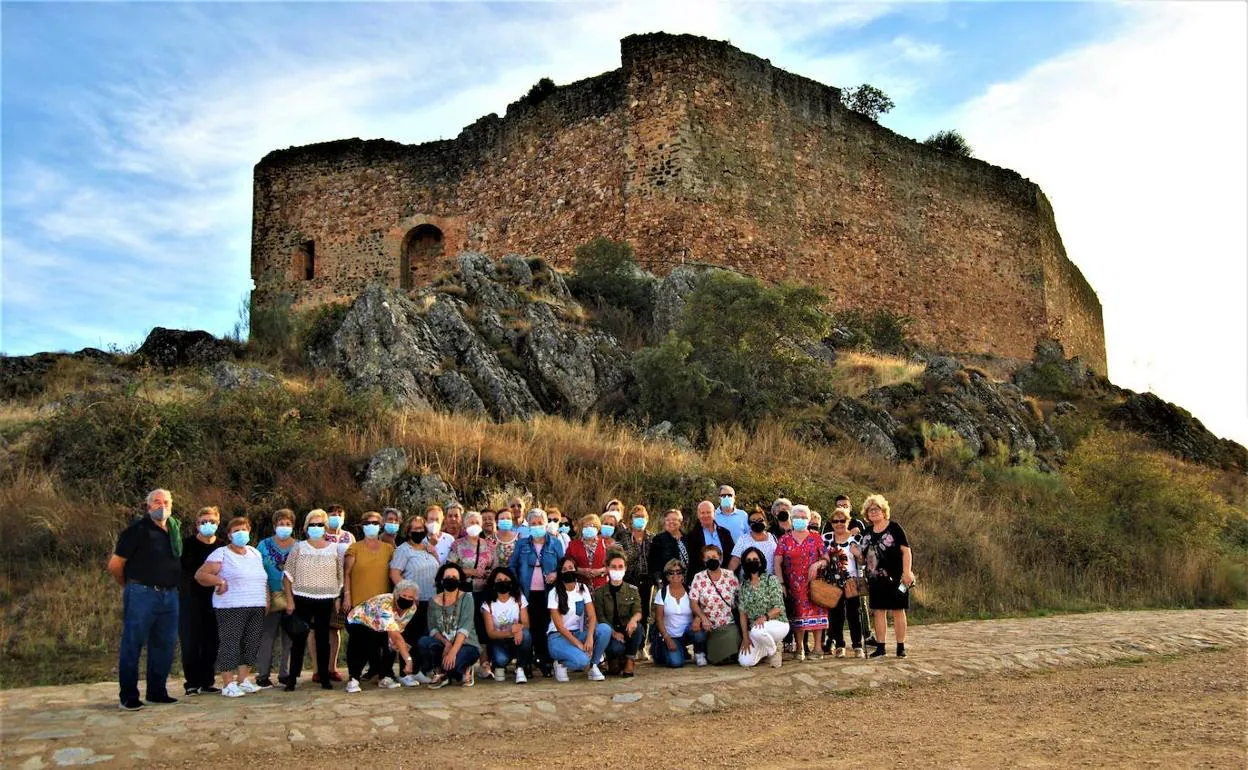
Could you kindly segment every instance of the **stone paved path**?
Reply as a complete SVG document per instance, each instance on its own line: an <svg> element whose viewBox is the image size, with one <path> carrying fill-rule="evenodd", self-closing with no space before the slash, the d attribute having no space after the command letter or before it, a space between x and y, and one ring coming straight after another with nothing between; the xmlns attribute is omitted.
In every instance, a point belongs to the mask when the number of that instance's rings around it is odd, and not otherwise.
<svg viewBox="0 0 1248 770"><path fill-rule="evenodd" d="M87 764L130 766L163 762L205 763L223 751L238 759L239 744L246 743L248 752L289 752L292 745L331 744L339 750L353 742L376 740L389 734L458 733L565 718L616 720L659 713L695 713L766 698L808 697L889 684L990 673L1105 664L1126 659L1248 646L1248 610L1204 610L1111 613L917 626L910 629L909 659L786 661L781 669L728 666L663 671L640 665L636 678L590 683L575 674L572 683L561 685L539 678L524 686L483 681L473 688L376 690L367 684L363 693L325 692L305 681L295 693L268 691L241 699L199 697L130 714L117 710L116 683L23 689L0 692L0 766L26 769Z"/></svg>

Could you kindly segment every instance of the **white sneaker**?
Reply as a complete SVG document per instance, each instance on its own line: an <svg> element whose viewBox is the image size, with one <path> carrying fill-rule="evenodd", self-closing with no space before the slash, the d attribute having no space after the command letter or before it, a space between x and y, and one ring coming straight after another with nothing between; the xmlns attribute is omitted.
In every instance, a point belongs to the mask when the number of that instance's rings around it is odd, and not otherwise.
<svg viewBox="0 0 1248 770"><path fill-rule="evenodd" d="M415 687L423 683L417 677L420 675L414 675L410 674L408 675L404 675L400 680L402 686L409 687Z"/></svg>
<svg viewBox="0 0 1248 770"><path fill-rule="evenodd" d="M515 684L522 684L527 683L527 677L523 668L517 666L515 673Z"/></svg>
<svg viewBox="0 0 1248 770"><path fill-rule="evenodd" d="M361 689L359 681L353 678L346 683L345 692L350 693L359 693Z"/></svg>
<svg viewBox="0 0 1248 770"><path fill-rule="evenodd" d="M860 659L865 658L865 650L861 647L854 647L854 657Z"/></svg>
<svg viewBox="0 0 1248 770"><path fill-rule="evenodd" d="M783 650L777 650L776 652L767 657L770 665L775 668L779 668L782 666L783 658Z"/></svg>
<svg viewBox="0 0 1248 770"><path fill-rule="evenodd" d="M589 681L604 681L606 677L600 670L598 665L595 664L590 667L588 675Z"/></svg>
<svg viewBox="0 0 1248 770"><path fill-rule="evenodd" d="M380 680L379 685L379 689L396 689L404 686L390 677L385 677Z"/></svg>
<svg viewBox="0 0 1248 770"><path fill-rule="evenodd" d="M249 680L244 680L239 684L239 688L246 694L252 694L260 692L262 688L257 685L248 679Z"/></svg>
<svg viewBox="0 0 1248 770"><path fill-rule="evenodd" d="M695 653L695 662L696 666L701 667L705 667L708 663L706 655L702 653Z"/></svg>
<svg viewBox="0 0 1248 770"><path fill-rule="evenodd" d="M239 697L243 697L246 693L240 688L236 682L231 682L221 690L221 694L226 697L236 698Z"/></svg>
<svg viewBox="0 0 1248 770"><path fill-rule="evenodd" d="M837 647L835 651L835 658L844 658L846 653L845 648L843 647Z"/></svg>
<svg viewBox="0 0 1248 770"><path fill-rule="evenodd" d="M569 681L568 671L564 665L556 661L553 665L554 678L556 682L565 683Z"/></svg>
<svg viewBox="0 0 1248 770"><path fill-rule="evenodd" d="M506 671L505 667L497 667L493 670L492 675L493 679L498 682L505 682L506 676Z"/></svg>
<svg viewBox="0 0 1248 770"><path fill-rule="evenodd" d="M410 676L412 676L417 684L422 684L427 685L431 683L433 679L423 672L419 671Z"/></svg>

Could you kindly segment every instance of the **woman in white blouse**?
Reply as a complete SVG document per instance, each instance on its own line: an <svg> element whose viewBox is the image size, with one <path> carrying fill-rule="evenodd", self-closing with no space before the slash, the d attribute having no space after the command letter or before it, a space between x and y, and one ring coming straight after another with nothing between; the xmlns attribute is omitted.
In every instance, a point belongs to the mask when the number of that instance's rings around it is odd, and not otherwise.
<svg viewBox="0 0 1248 770"><path fill-rule="evenodd" d="M324 510L314 509L305 516L304 528L306 539L293 546L286 562L284 574L284 586L287 602L286 612L297 614L310 628L316 639L316 671L322 689L333 689L329 673L329 643L330 621L343 588L343 559L338 547L325 539L328 516ZM290 674L285 689L293 692L300 673L307 640L307 636L293 639Z"/></svg>
<svg viewBox="0 0 1248 770"><path fill-rule="evenodd" d="M198 584L214 588L212 602L220 639L215 667L222 677L222 694L227 697L238 697L261 691L248 677L257 660L269 598L268 580L259 551L250 545L251 530L250 521L245 517L236 517L229 522L226 546L212 551L194 576Z"/></svg>
<svg viewBox="0 0 1248 770"><path fill-rule="evenodd" d="M694 610L689 595L684 585L685 569L680 559L671 559L664 565L663 576L665 583L656 593L654 599L654 629L652 633L652 655L655 665L677 668L682 667L686 660L686 646L692 643L696 654L705 655L708 632L701 630L693 631Z"/></svg>

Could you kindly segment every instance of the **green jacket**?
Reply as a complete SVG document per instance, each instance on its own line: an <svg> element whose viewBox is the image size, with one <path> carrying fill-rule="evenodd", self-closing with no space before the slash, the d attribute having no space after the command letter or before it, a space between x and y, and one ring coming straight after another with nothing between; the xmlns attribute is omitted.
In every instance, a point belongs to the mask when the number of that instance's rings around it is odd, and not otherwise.
<svg viewBox="0 0 1248 770"><path fill-rule="evenodd" d="M642 611L640 594L637 586L624 582L613 595L610 582L593 592L593 601L597 621L611 626L613 630L623 632L632 616Z"/></svg>

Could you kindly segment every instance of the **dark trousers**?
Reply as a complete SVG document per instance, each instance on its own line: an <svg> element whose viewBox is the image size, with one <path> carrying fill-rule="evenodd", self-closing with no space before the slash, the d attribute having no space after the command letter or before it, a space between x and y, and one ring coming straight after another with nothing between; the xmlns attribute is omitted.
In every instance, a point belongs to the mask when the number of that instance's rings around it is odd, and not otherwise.
<svg viewBox="0 0 1248 770"><path fill-rule="evenodd" d="M217 620L210 599L183 595L181 599L179 615L179 631L182 665L184 673L184 686L187 690L213 686L215 681L215 663L218 651L219 641Z"/></svg>
<svg viewBox="0 0 1248 770"><path fill-rule="evenodd" d="M443 641L432 636L424 636L419 641L417 647L419 665L422 672L428 673L442 669L442 657L446 649L446 645ZM479 655L479 648L464 642L459 649L454 660L452 669L446 672L453 681L460 681L471 666L477 663Z"/></svg>
<svg viewBox="0 0 1248 770"><path fill-rule="evenodd" d="M529 617L533 640L533 659L535 664L544 670L549 669L552 663L548 647L547 630L550 619L549 610L547 606L548 598L548 588L537 591L531 590L527 593Z"/></svg>
<svg viewBox="0 0 1248 770"><path fill-rule="evenodd" d="M402 635L409 647L412 655L415 659L419 639L427 635L428 615L428 608L429 604L427 600L420 600L418 604L416 613L403 630ZM374 668L373 673L377 673L381 677L389 676L393 678L394 674L392 670L383 670L379 672Z"/></svg>
<svg viewBox="0 0 1248 770"><path fill-rule="evenodd" d="M366 663L374 673L381 672L381 676L389 676L392 671L397 652L390 648L388 634L358 623L348 623L346 627L347 635L347 659L349 678L360 680Z"/></svg>
<svg viewBox="0 0 1248 770"><path fill-rule="evenodd" d="M315 641L316 670L322 682L328 682L329 660L329 626L330 620L335 611L336 599L317 599L295 596L295 614L308 624ZM292 640L290 671L291 680L297 680L300 676L307 644L307 636Z"/></svg>
<svg viewBox="0 0 1248 770"><path fill-rule="evenodd" d="M617 658L621 656L632 657L641 648L645 635L644 624L639 623L631 635L627 634L626 629L619 629L620 633L624 634L625 638L622 643L613 636L609 642L605 654L606 659Z"/></svg>
<svg viewBox="0 0 1248 770"><path fill-rule="evenodd" d="M138 699L138 666L143 646L147 646L147 664L146 677L148 698L167 696L167 680L171 670L177 643L179 608L179 593L177 589L160 589L128 581L123 591L123 628L119 654L119 694L121 702Z"/></svg>
<svg viewBox="0 0 1248 770"><path fill-rule="evenodd" d="M843 635L844 620L848 620L852 644L854 648L862 647L861 604L861 597L847 598L843 596L839 603L829 611L830 629L835 647L842 648L846 647Z"/></svg>

